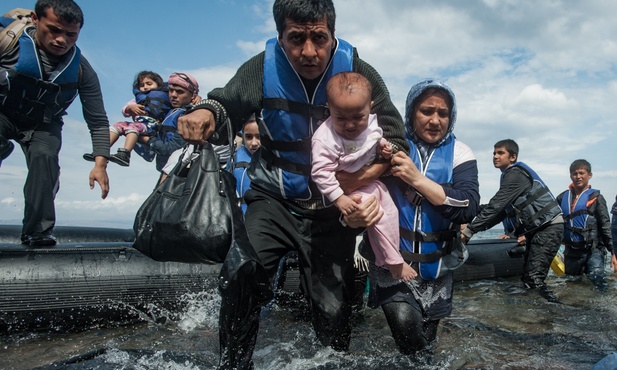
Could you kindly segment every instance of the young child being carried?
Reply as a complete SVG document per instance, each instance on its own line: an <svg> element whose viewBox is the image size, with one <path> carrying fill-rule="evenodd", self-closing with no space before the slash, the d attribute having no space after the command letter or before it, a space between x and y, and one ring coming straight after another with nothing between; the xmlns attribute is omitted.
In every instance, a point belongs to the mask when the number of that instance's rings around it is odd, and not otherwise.
<svg viewBox="0 0 617 370"><path fill-rule="evenodd" d="M116 123L110 127L110 146L116 143L120 136L126 137L123 149L119 147L117 153L110 156L110 161L123 166L130 166L130 155L138 140L139 136L148 135L154 132L157 126L165 117L171 108L168 92L167 85L159 74L151 71L142 71L137 74L133 83L133 91L135 98L128 102L122 109L122 114L126 117L132 117L133 121L121 121ZM94 157L89 153L85 153L83 157L89 161L94 161Z"/></svg>
<svg viewBox="0 0 617 370"><path fill-rule="evenodd" d="M363 200L373 194L378 200L384 212L383 217L374 225L366 230L375 256L375 265L387 267L394 279L409 281L417 276L417 272L404 261L399 251L399 238L398 211L390 196L386 187L381 181L377 180L366 186L361 187L348 196L341 188L336 176L337 171L354 173L366 165L370 165L379 155L385 159L389 159L393 152L392 145L383 138L383 131L378 125L376 115L370 113L373 102L371 100L372 91L370 82L362 75L352 72L343 72L332 77L327 85L327 104L331 115L315 132L312 138L312 178L323 195L333 202L344 215L348 215L357 210L358 204L349 196L355 194L361 195Z"/></svg>

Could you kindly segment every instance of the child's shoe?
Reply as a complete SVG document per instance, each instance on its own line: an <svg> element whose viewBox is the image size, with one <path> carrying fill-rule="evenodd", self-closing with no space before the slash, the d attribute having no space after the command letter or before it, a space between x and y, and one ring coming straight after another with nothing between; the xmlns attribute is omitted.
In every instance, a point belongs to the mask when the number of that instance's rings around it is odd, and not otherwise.
<svg viewBox="0 0 617 370"><path fill-rule="evenodd" d="M129 167L130 163L130 151L124 148L119 148L116 154L111 155L109 160L121 166Z"/></svg>

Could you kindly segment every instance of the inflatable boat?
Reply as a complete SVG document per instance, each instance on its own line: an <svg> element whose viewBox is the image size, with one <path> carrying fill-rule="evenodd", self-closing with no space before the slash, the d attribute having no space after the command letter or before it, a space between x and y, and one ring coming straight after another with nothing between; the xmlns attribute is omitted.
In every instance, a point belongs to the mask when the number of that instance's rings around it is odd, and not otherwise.
<svg viewBox="0 0 617 370"><path fill-rule="evenodd" d="M183 296L215 289L220 265L193 264L155 261L132 248L133 231L129 229L119 229L76 227L56 227L55 234L59 243L54 247L34 248L19 244L20 226L0 226L0 332L11 333L26 331L49 330L65 331L98 325L116 324L121 325L148 319L156 321L174 317L172 313L179 313L186 301ZM455 280L469 280L488 279L522 274L522 254L517 252L515 241L490 239L492 240L473 240L468 246L470 256L466 264L455 273ZM279 286L281 290L293 293L299 292L299 275L297 267L291 257L283 267L287 273Z"/></svg>
<svg viewBox="0 0 617 370"><path fill-rule="evenodd" d="M42 330L72 330L99 324L126 324L147 319L156 321L167 318L174 312L180 312L184 295L213 289L216 285L216 277L221 265L192 264L155 261L132 248L133 231L120 229L69 227L57 227L54 233L59 243L53 247L33 248L19 244L20 228L15 226L0 226L0 332L6 333Z"/></svg>

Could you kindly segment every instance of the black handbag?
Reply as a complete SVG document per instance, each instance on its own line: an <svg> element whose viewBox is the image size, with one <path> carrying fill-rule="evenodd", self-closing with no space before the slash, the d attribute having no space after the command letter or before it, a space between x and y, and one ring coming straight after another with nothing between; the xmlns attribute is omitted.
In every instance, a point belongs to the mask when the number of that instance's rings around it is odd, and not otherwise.
<svg viewBox="0 0 617 370"><path fill-rule="evenodd" d="M187 164L183 164L182 157L169 175L146 200L137 212L133 228L136 236L133 247L157 261L170 261L194 263L222 263L234 239L233 227L242 227L242 213L236 193L235 179L232 173L221 169L218 158L214 152L211 144L207 142L194 150L200 154Z"/></svg>

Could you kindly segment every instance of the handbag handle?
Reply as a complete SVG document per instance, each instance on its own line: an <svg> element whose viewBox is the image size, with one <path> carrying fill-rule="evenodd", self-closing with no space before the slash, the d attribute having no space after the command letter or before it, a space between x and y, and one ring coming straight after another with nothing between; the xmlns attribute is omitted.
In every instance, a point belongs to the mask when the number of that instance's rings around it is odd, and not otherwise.
<svg viewBox="0 0 617 370"><path fill-rule="evenodd" d="M210 170L214 168L218 168L219 178L219 187L218 191L219 195L226 197L224 181L221 172L226 170L225 169L220 168L220 164L212 148L212 144L208 142L204 142L203 144L194 146L193 153L198 153L202 169L206 169ZM230 154L230 158L228 166L230 168L234 168L235 149L234 142L234 136L230 120L227 117L225 124L227 127L228 139L228 143ZM216 163L216 167L212 166Z"/></svg>

